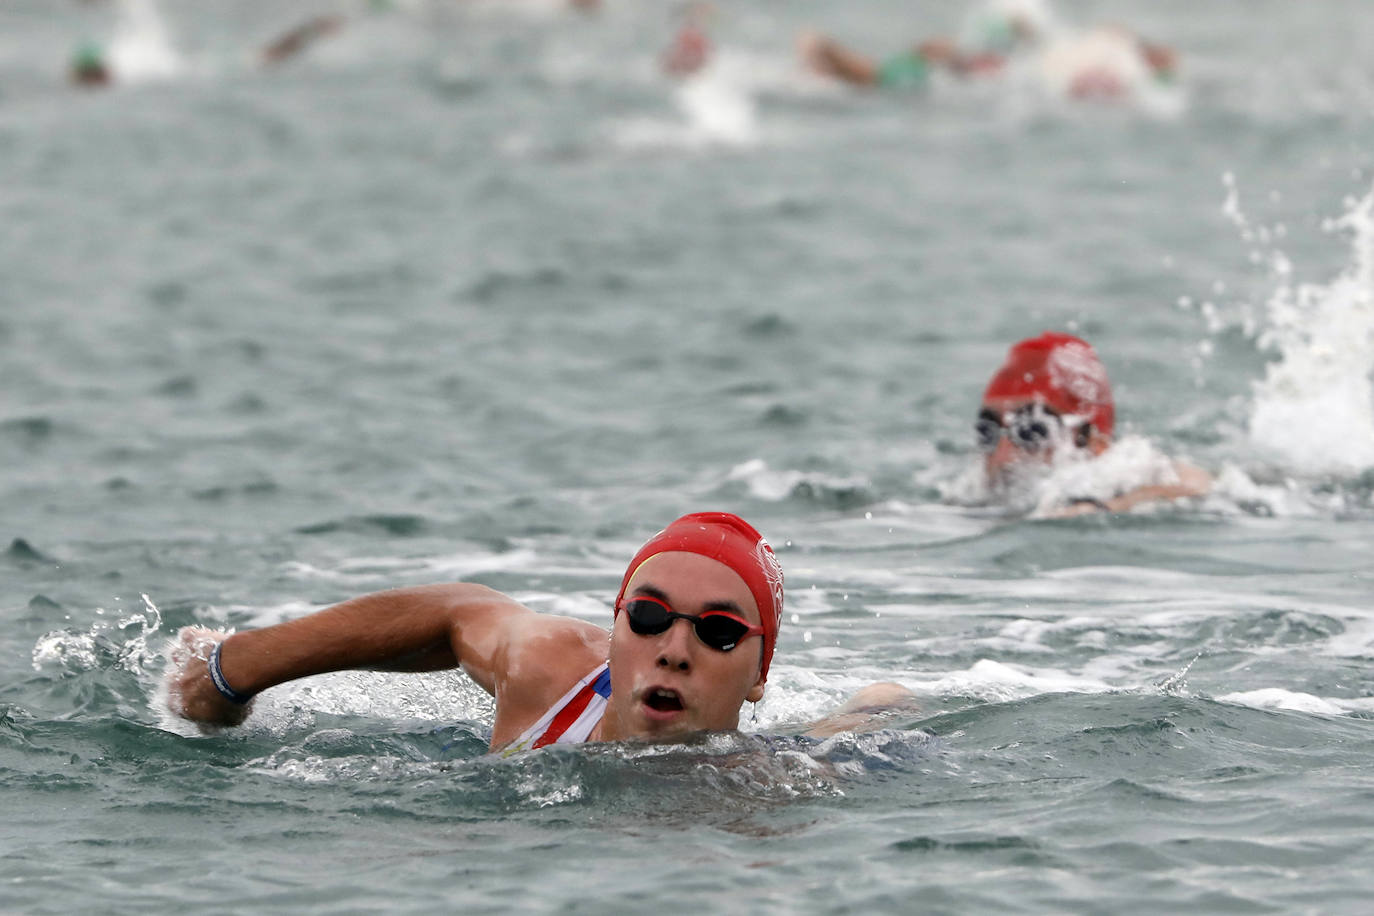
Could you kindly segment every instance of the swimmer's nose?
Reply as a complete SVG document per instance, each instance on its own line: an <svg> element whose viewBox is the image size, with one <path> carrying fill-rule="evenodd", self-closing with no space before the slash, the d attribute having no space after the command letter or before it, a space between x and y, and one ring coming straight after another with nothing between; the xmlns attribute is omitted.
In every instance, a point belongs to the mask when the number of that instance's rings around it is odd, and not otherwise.
<svg viewBox="0 0 1374 916"><path fill-rule="evenodd" d="M1015 446L1007 436L1001 436L993 452L986 457L986 469L990 475L994 474L1002 468L1024 457L1024 453Z"/></svg>
<svg viewBox="0 0 1374 916"><path fill-rule="evenodd" d="M656 663L658 667L687 672L691 666L689 641L694 638L692 632L692 625L688 620L673 620L671 627L660 638L660 652Z"/></svg>

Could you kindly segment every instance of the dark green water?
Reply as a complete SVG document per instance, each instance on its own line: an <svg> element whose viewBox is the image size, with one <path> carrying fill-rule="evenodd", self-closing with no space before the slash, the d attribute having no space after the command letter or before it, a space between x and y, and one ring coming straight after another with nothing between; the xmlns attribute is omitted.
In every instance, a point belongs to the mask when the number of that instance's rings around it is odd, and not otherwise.
<svg viewBox="0 0 1374 916"><path fill-rule="evenodd" d="M655 70L672 21L665 5L609 1L596 18L513 4L416 3L383 15L327 4L165 3L158 18L173 53L166 74L146 22L122 46L134 77L106 92L68 88L62 68L79 40L118 36L117 6L9 0L0 11L0 777L0 910L26 912L569 910L658 911L1363 912L1374 823L1374 409L1374 219L1354 205L1371 193L1374 24L1361 3L1062 3L1067 22L1126 21L1181 50L1182 83L1159 104L1113 109L1044 98L1026 84L938 85L927 96L856 95L805 79L791 58L795 33L810 24L881 52L958 23L959 8L887 3L719 3L717 69L681 88ZM199 737L167 719L158 697L165 639L185 624L245 627L274 622L368 590L462 577L509 591L536 608L601 621L633 547L680 512L719 507L743 513L777 545L789 585L787 619L758 721L687 747L586 747L494 760L483 755L490 702L459 676L332 675L272 690L238 733ZM1058 521L977 505L971 423L982 386L1010 343L1053 326L1092 339L1114 378L1123 447L1105 477L1126 480L1163 454L1183 456L1219 475L1206 501L1125 516ZM786 735L874 679L913 688L927 711L878 734L809 742ZM350 28L279 71L257 72L248 51L309 13L343 8Z"/></svg>

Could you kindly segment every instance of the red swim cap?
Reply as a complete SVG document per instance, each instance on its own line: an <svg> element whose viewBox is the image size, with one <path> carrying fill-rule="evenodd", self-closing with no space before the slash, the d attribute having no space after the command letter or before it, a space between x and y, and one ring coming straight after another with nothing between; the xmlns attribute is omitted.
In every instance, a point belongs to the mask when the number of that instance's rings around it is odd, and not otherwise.
<svg viewBox="0 0 1374 916"><path fill-rule="evenodd" d="M1021 341L1011 348L1004 363L991 380L983 396L984 401L1040 397L1046 405L1063 414L1072 414L1090 421L1097 432L1110 436L1114 427L1114 406L1107 372L1090 344L1069 334L1046 332L1042 336Z"/></svg>
<svg viewBox="0 0 1374 916"><path fill-rule="evenodd" d="M690 552L721 562L737 573L744 580L756 602L760 616L764 642L760 680L765 682L775 645L783 607L783 577L781 567L771 547L759 532L738 516L723 512L702 512L684 515L648 540L638 551L627 568L615 601L615 609L618 614L627 587L633 575L644 562L656 555L668 552Z"/></svg>

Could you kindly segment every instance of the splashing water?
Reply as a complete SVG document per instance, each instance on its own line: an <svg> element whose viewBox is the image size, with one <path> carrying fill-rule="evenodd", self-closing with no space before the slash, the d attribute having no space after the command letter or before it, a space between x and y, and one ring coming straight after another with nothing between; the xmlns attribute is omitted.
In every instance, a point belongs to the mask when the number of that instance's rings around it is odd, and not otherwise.
<svg viewBox="0 0 1374 916"><path fill-rule="evenodd" d="M740 76L723 61L718 61L699 75L685 82L676 92L676 101L686 118L692 132L704 140L729 145L752 145L759 138L754 100Z"/></svg>
<svg viewBox="0 0 1374 916"><path fill-rule="evenodd" d="M110 57L119 80L125 82L143 82L175 78L184 71L184 61L172 46L162 19L152 0L121 0L116 30L110 44Z"/></svg>
<svg viewBox="0 0 1374 916"><path fill-rule="evenodd" d="M1024 461L1009 469L1006 477L995 484L989 481L981 461L970 464L955 479L939 484L943 500L962 505L998 505L1015 514L1029 513L1031 517L1054 517L1077 500L1090 499L1105 501L1141 487L1176 485L1180 480L1173 460L1146 437L1126 434L1101 455L1090 456L1063 441L1048 462ZM1164 503L1148 503L1157 510Z"/></svg>
<svg viewBox="0 0 1374 916"><path fill-rule="evenodd" d="M1268 365L1264 379L1255 384L1249 427L1250 440L1300 474L1346 474L1374 466L1374 386L1371 382L1371 369L1374 365L1374 194L1374 189L1361 200L1348 202L1346 213L1326 226L1352 235L1352 264L1328 284L1291 284L1286 262L1279 255L1274 269L1281 282L1267 304L1268 326L1257 340L1261 346L1278 352L1278 360ZM1232 184L1226 207L1228 213L1238 213Z"/></svg>
<svg viewBox="0 0 1374 916"><path fill-rule="evenodd" d="M620 147L633 150L658 149L707 150L722 148L743 148L757 146L762 140L755 97L759 88L756 61L742 56L722 51L703 69L673 88L672 99L680 117L673 119L638 119L616 125L613 132L613 142Z"/></svg>
<svg viewBox="0 0 1374 916"><path fill-rule="evenodd" d="M50 666L72 673L104 667L116 667L141 675L157 654L148 645L149 639L158 632L162 621L160 612L146 593L142 597L143 610L126 614L114 621L98 620L84 633L69 629L47 633L36 641L32 654L32 666L36 672ZM97 615L103 616L106 610L97 608Z"/></svg>

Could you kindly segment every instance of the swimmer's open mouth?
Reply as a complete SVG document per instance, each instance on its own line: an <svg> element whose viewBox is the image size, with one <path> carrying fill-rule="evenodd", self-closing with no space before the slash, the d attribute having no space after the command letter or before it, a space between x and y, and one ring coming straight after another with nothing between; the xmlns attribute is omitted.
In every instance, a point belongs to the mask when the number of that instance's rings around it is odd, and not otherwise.
<svg viewBox="0 0 1374 916"><path fill-rule="evenodd" d="M651 708L659 712L682 711L684 706L680 697L676 692L666 688L656 688L648 693L644 699L644 703Z"/></svg>

